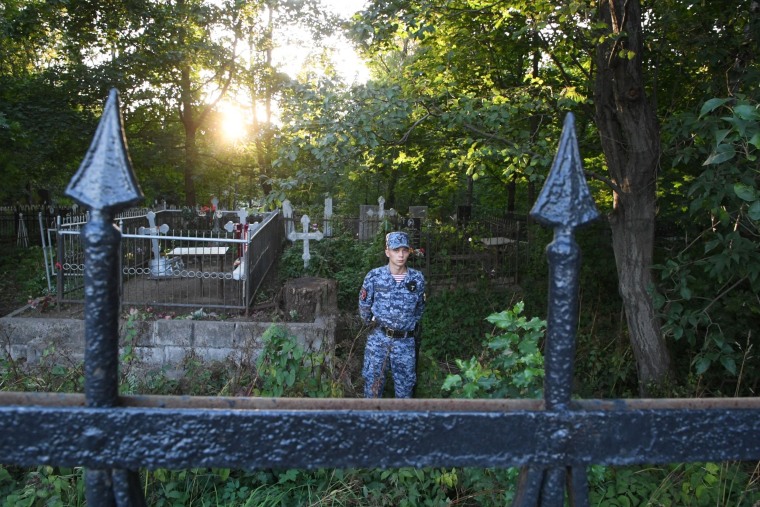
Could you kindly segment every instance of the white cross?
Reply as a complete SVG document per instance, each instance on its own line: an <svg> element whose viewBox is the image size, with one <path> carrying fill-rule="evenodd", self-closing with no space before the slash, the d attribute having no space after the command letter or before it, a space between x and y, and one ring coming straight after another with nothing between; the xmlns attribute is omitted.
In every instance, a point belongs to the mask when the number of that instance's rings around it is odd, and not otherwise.
<svg viewBox="0 0 760 507"><path fill-rule="evenodd" d="M149 211L146 216L149 223L149 228L140 227L138 231L140 235L157 236L161 233L166 234L169 230L168 224L164 224L159 227L156 226L155 219L156 215L153 211ZM152 240L152 250L156 261L160 260L160 254L158 238L154 237Z"/></svg>
<svg viewBox="0 0 760 507"><path fill-rule="evenodd" d="M301 221L304 232L300 233L293 231L288 235L288 239L293 242L297 240L304 240L302 258L304 261L304 268L307 268L311 257L309 249L309 240L314 240L318 241L323 239L323 234L320 230L312 233L309 232L309 228L310 220L308 215L303 215Z"/></svg>
<svg viewBox="0 0 760 507"><path fill-rule="evenodd" d="M244 226L247 221L248 214L247 210L241 208L236 214L239 220L238 223ZM228 232L233 232L236 224L231 221L227 222L224 227Z"/></svg>

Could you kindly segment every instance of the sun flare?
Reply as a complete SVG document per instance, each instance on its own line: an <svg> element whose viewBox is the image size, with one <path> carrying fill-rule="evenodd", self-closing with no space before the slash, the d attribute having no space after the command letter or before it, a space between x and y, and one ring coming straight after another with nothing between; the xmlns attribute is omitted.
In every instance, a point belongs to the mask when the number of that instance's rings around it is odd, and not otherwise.
<svg viewBox="0 0 760 507"><path fill-rule="evenodd" d="M220 112L221 130L223 136L225 140L232 142L238 141L244 138L250 126L250 122L244 113L246 112L241 106L232 104L224 101L219 108Z"/></svg>

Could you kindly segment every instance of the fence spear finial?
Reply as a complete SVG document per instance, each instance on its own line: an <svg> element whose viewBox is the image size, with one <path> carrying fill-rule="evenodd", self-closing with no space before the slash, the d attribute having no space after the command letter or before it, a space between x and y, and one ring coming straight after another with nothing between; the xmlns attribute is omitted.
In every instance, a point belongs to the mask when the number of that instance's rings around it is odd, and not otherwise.
<svg viewBox="0 0 760 507"><path fill-rule="evenodd" d="M69 183L65 193L79 203L93 210L102 210L107 213L112 213L139 203L144 197L135 177L127 149L119 103L118 90L112 89L106 102L102 116L90 146L77 172Z"/></svg>
<svg viewBox="0 0 760 507"><path fill-rule="evenodd" d="M577 298L580 264L580 252L573 236L575 228L596 219L599 215L587 185L583 171L574 129L574 119L572 113L568 113L564 123L557 154L545 183L531 212L531 216L546 225L554 228L554 240L546 247L550 273L545 363L546 367L544 397L548 409L566 409L570 401L573 376L573 367L575 344L575 330L577 323Z"/></svg>
<svg viewBox="0 0 760 507"><path fill-rule="evenodd" d="M568 113L564 121L558 149L548 176L540 193L530 213L533 218L545 225L554 227L562 226L572 229L597 219L599 214L589 190L583 170L574 125L574 117L573 113Z"/></svg>

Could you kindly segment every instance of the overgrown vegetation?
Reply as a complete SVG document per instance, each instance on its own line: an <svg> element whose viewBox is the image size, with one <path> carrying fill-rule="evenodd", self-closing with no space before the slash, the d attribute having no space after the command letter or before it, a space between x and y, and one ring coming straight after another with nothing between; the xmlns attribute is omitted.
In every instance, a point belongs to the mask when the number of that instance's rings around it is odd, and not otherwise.
<svg viewBox="0 0 760 507"><path fill-rule="evenodd" d="M2 300L0 306L3 310L10 311L37 300L44 304L43 298L47 295L47 281L44 268L44 258L41 247L33 246L26 248L5 246L0 257L0 296Z"/></svg>
<svg viewBox="0 0 760 507"><path fill-rule="evenodd" d="M533 315L545 311L546 266L541 257L550 233L534 241L533 261L524 266L521 274L530 304L511 291L495 290L485 283L472 289L434 292L429 298L425 316L417 397L541 397L543 373L542 342L545 322ZM508 505L515 492L517 469L489 470L466 468L405 470L212 470L206 469L141 471L143 489L150 505L451 505ZM209 362L192 353L186 356L178 377L165 371L139 372L132 342L141 319L205 317L191 313L186 316L160 314L147 310L128 312L122 334L121 393L245 396L344 396L346 392L361 392L359 374L347 375L346 365L361 358L362 346L355 335L349 348L332 351L306 351L282 328L274 326L263 335L263 354L245 350L223 362ZM760 500L760 470L755 463L693 463L653 467L589 467L592 505L612 506L647 505L751 505ZM623 329L619 300L605 297L615 274L599 269L610 253L598 232L588 231L578 236L586 261L582 273L581 309L578 330L577 395L621 398L635 393L635 368ZM340 309L355 316L357 290L367 269L383 262L381 236L369 245L339 236L314 244L311 268L304 273L300 247L286 251L280 269L281 276L340 276ZM0 467L0 497L5 505L84 505L82 470L44 466L32 468ZM69 360L66 352L49 348L36 366L15 363L5 351L0 361L0 387L5 390L29 391L82 392L83 365ZM678 388L678 394L700 394L695 385L709 383L709 377L689 377ZM20 279L38 280L39 263L18 263ZM361 334L360 326L351 332Z"/></svg>

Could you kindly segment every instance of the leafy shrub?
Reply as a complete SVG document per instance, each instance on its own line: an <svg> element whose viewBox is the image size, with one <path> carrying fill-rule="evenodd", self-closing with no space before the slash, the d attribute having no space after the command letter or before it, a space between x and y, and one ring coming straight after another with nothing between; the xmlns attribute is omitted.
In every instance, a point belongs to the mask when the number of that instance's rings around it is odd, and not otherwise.
<svg viewBox="0 0 760 507"><path fill-rule="evenodd" d="M468 360L456 360L458 367L462 370L460 374L449 375L441 388L456 397L475 398L534 398L542 396L544 371L543 366L543 357L539 349L539 340L544 336L546 322L535 317L529 320L521 315L525 304L519 301L512 309L491 315L486 319L503 332L487 336L486 349L479 359L474 357Z"/></svg>
<svg viewBox="0 0 760 507"><path fill-rule="evenodd" d="M479 353L482 343L482 337L492 328L485 319L488 314L497 311L497 307L502 307L504 299L509 296L503 292L492 289L485 284L477 290L459 289L438 292L432 295L428 292L426 308L422 320L422 350L439 359L445 360Z"/></svg>
<svg viewBox="0 0 760 507"><path fill-rule="evenodd" d="M740 463L689 463L685 464L674 464L658 467L614 467L592 466L590 472L590 504L617 507L628 507L642 505L665 506L663 507L732 505L741 506L753 506L760 500L760 488L757 483L757 468L754 474L748 473L747 468Z"/></svg>
<svg viewBox="0 0 760 507"><path fill-rule="evenodd" d="M44 256L42 248L38 246L32 246L27 248L13 247L4 248L0 258L0 290L3 294L4 299L20 306L48 294L47 280L45 272Z"/></svg>
<svg viewBox="0 0 760 507"><path fill-rule="evenodd" d="M333 384L328 377L327 366L324 354L316 352L307 353L294 336L289 335L283 327L274 325L269 327L262 337L264 348L256 361L257 379L253 394L259 396L326 397L339 394L333 391Z"/></svg>
<svg viewBox="0 0 760 507"><path fill-rule="evenodd" d="M757 328L760 303L756 296L760 289L760 197L757 175L757 158L760 153L760 110L756 101L733 97L710 99L704 103L698 117L689 112L671 121L682 125L677 134L688 138L687 148L680 151L673 164L690 166L696 160L700 165L698 171L688 185L686 207L681 189L670 206L680 214L682 229L679 234L690 239L673 245L671 255L654 267L661 278L654 298L663 320L663 332L673 341L680 353L673 354L681 379L692 373L716 395L752 394L757 385L741 381L740 372L748 379L758 379L758 369L747 359L751 348L760 345L758 334L749 331Z"/></svg>

